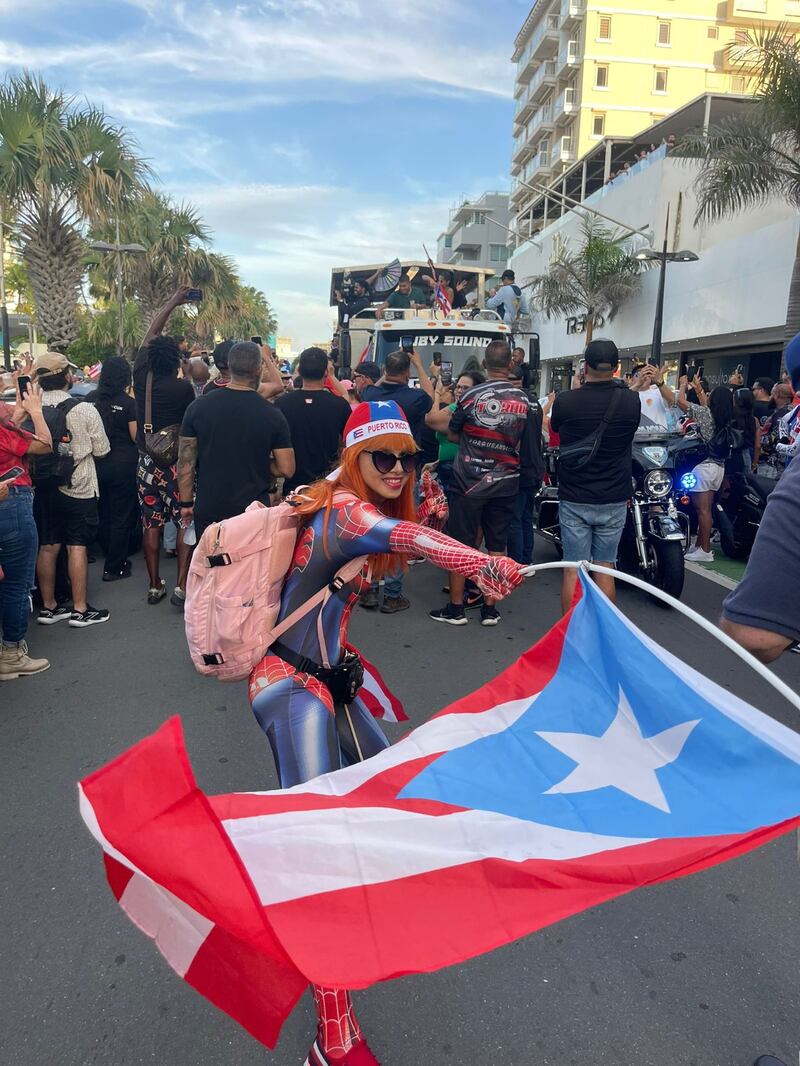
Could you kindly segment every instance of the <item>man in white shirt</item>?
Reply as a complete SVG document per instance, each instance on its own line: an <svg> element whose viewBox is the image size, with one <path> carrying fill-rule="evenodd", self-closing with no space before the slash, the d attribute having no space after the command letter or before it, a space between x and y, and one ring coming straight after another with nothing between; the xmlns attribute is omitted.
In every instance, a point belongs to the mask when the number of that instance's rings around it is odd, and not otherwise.
<svg viewBox="0 0 800 1066"><path fill-rule="evenodd" d="M72 382L71 365L63 354L49 351L35 360L32 374L42 389L45 420L51 425L47 410L64 405L68 440L59 442L53 434L53 454L68 452L75 465L66 483L58 483L62 479L38 482L34 473L35 492L34 505L40 544L37 565L37 574L43 605L37 616L38 623L48 625L68 618L70 627L83 628L108 621L110 611L93 608L87 601L88 564L88 547L95 540L98 526L98 482L94 460L107 454L110 446L100 415L93 404L78 401L68 393ZM66 545L68 570L72 591L72 608L57 603L55 593L57 559L62 545Z"/></svg>

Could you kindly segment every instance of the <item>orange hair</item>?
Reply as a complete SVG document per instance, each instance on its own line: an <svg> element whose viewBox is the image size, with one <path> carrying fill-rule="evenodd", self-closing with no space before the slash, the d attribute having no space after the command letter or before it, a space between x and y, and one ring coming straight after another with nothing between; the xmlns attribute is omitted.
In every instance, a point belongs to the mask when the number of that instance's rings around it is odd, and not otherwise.
<svg viewBox="0 0 800 1066"><path fill-rule="evenodd" d="M305 516L311 516L324 508L326 514L324 523L323 544L327 555L327 531L335 493L344 491L352 493L362 500L374 504L385 517L416 522L416 509L414 501L414 476L408 479L399 497L392 500L377 498L371 493L364 480L359 467L358 458L364 450L384 450L398 454L414 454L418 449L412 438L404 434L391 433L368 439L353 445L343 451L337 477L333 480L322 479L302 491L296 513ZM405 557L387 553L370 556L373 578L378 579L397 567L399 558L401 568L406 569Z"/></svg>

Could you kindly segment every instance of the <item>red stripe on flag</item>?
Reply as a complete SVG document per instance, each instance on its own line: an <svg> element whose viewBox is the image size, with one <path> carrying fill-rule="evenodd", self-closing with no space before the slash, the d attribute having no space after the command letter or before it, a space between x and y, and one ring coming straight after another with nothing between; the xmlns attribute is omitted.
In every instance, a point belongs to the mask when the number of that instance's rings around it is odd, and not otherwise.
<svg viewBox="0 0 800 1066"><path fill-rule="evenodd" d="M106 870L106 875L109 886L118 903L119 902L131 878L134 876L133 871L109 855L104 853L104 862Z"/></svg>
<svg viewBox="0 0 800 1066"><path fill-rule="evenodd" d="M233 1018L255 1038L271 1048L276 1045L284 1020L288 1017L306 986L305 978L298 987L286 982L284 967L252 945L231 935L217 925L205 940L185 976L186 982L217 1007Z"/></svg>
<svg viewBox="0 0 800 1066"><path fill-rule="evenodd" d="M532 860L521 863L492 859L372 885L351 888L269 906L270 920L298 963L314 984L355 989L408 973L427 972L461 962L640 887L688 875L741 855L800 825L798 818L744 835L658 841L566 861Z"/></svg>

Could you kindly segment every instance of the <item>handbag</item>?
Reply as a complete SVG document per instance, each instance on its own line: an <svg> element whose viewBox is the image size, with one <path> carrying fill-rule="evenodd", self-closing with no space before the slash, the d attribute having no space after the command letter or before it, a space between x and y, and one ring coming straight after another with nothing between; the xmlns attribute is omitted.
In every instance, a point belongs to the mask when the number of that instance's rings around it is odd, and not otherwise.
<svg viewBox="0 0 800 1066"><path fill-rule="evenodd" d="M597 429L590 435L578 441L566 445L562 444L559 450L559 466L564 467L570 472L576 472L582 469L592 461L596 456L608 425L618 409L624 387L622 384L616 388L606 411Z"/></svg>
<svg viewBox="0 0 800 1066"><path fill-rule="evenodd" d="M744 433L737 427L730 423L716 431L708 444L709 458L717 462L725 462L734 453L743 449L745 445Z"/></svg>
<svg viewBox="0 0 800 1066"><path fill-rule="evenodd" d="M145 408L145 417L143 426L144 444L145 453L159 466L164 468L172 466L177 462L178 454L180 425L174 424L163 428L158 431L153 431L152 418L152 392L153 376L152 371L148 371L146 379Z"/></svg>

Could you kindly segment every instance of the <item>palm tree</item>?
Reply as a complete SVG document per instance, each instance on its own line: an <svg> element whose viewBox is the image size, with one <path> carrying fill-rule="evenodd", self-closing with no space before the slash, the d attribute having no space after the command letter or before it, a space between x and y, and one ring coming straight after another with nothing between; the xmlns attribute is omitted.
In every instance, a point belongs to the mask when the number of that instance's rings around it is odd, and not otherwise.
<svg viewBox="0 0 800 1066"><path fill-rule="evenodd" d="M547 273L527 279L526 285L531 285L534 307L548 319L583 314L586 320L586 344L590 342L598 319L613 319L624 302L638 290L643 265L633 257L629 238L612 232L593 215L585 215L581 217L582 244L575 250L559 235L555 240Z"/></svg>
<svg viewBox="0 0 800 1066"><path fill-rule="evenodd" d="M111 123L102 111L88 104L76 105L74 99L48 87L43 80L27 73L7 78L0 86L0 202L15 218L17 240L27 267L37 309L37 319L50 347L64 349L77 334L75 314L84 268L81 228L118 210L139 192L148 172L125 131Z"/></svg>
<svg viewBox="0 0 800 1066"><path fill-rule="evenodd" d="M198 337L212 338L216 335L226 337L242 339L255 335L265 338L277 330L277 320L263 292L251 286L242 285L237 279L233 292L226 294L223 300L204 301L195 320L195 330Z"/></svg>
<svg viewBox="0 0 800 1066"><path fill-rule="evenodd" d="M186 284L203 289L205 301L213 302L233 298L237 278L231 261L208 250L211 238L210 231L192 204L175 204L167 195L148 191L132 209L120 218L120 238L123 243L137 243L144 246L146 253L124 256L123 281L125 292L139 303L145 324L178 288ZM93 295L110 297L115 285L114 262L110 257L100 257L89 270ZM115 226L107 222L92 229L92 239L111 241L115 240Z"/></svg>
<svg viewBox="0 0 800 1066"><path fill-rule="evenodd" d="M701 161L701 169L695 183L698 200L696 221L717 221L780 197L796 208L800 207L800 41L793 35L795 27L781 26L759 34L747 43L731 46L729 54L733 63L748 80L754 94L754 105L745 112L729 115L707 129L690 131L671 152L672 156ZM784 345L800 331L800 247L798 243L794 261L784 333Z"/></svg>

